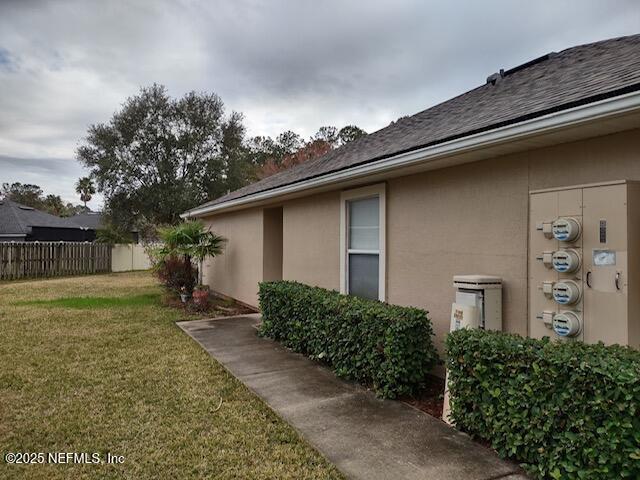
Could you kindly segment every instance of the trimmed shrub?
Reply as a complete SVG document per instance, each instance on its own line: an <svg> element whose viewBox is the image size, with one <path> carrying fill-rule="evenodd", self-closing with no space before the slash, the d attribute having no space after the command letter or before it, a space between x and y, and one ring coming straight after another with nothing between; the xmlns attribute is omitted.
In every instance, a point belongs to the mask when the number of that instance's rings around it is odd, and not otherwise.
<svg viewBox="0 0 640 480"><path fill-rule="evenodd" d="M640 352L621 346L590 345L579 342L553 342L548 339L536 340L508 334L478 330L459 330L448 335L446 341L449 388L452 400L452 417L457 427L473 435L489 441L501 456L518 460L528 472L540 478L571 479L640 478Z"/></svg>
<svg viewBox="0 0 640 480"><path fill-rule="evenodd" d="M424 382L426 374L436 365L438 358L436 350L432 342L433 330L426 312L420 309L395 306L380 302L342 295L337 292L288 281L260 283L259 296L263 319L260 335L275 339L297 352L302 353L331 365L337 375L373 387L379 396L390 398L416 392Z"/></svg>
<svg viewBox="0 0 640 480"><path fill-rule="evenodd" d="M183 257L170 256L156 263L154 267L154 273L168 291L177 295L180 293L183 286L195 284L197 279L197 269L191 269L191 275L189 276L185 267L186 263Z"/></svg>

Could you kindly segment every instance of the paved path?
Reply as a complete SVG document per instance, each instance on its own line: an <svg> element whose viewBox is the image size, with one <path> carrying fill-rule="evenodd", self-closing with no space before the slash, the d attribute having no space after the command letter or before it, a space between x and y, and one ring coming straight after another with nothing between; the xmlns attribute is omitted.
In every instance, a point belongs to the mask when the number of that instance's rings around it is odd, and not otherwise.
<svg viewBox="0 0 640 480"><path fill-rule="evenodd" d="M179 326L234 375L267 403L272 409L301 433L304 438L331 461L349 478L372 480L380 479L479 480L526 480L515 465L501 460L490 450L480 445L438 420L401 402L380 400L372 393L359 386L340 380L328 369L301 355L293 353L275 342L257 337L254 326L259 320L259 315L248 315L233 318L179 322Z"/></svg>

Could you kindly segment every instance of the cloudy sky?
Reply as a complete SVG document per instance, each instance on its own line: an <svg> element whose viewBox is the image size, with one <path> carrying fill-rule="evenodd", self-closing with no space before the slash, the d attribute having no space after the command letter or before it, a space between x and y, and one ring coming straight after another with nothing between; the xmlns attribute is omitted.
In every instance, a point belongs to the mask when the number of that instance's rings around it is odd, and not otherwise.
<svg viewBox="0 0 640 480"><path fill-rule="evenodd" d="M60 194L66 201L80 202L73 190L76 179L85 173L75 159L74 151L91 123L106 122L127 96L135 95L141 85L163 83L175 97L191 90L215 92L221 96L228 110L243 111L250 135L275 135L289 128L307 137L323 125L355 124L371 132L387 125L392 120L421 110L483 83L488 75L502 68L509 68L549 52L592 41L640 32L640 3L634 0L463 1L278 0L64 1L0 0L0 183L18 181L38 184L48 193ZM99 209L101 201L99 197L89 205Z"/></svg>

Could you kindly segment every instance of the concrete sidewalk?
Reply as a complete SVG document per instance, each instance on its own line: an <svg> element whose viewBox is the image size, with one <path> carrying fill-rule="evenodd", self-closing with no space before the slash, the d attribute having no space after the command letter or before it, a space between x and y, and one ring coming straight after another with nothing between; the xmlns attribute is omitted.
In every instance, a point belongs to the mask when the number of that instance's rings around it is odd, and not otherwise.
<svg viewBox="0 0 640 480"><path fill-rule="evenodd" d="M254 326L259 320L259 315L248 315L224 319L178 322L180 327L232 373L259 396L278 414L300 432L303 437L341 470L348 478L372 480L376 479L483 480L517 480L526 479L517 466L499 459L494 453L436 419L401 402L380 400L372 393L359 386L339 379L328 369L301 355L293 353L275 342L257 337Z"/></svg>

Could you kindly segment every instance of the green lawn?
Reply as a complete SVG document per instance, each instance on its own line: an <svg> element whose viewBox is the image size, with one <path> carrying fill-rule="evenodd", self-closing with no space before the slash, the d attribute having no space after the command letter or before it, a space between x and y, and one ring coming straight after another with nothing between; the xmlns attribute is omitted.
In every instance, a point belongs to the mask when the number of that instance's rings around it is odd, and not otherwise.
<svg viewBox="0 0 640 480"><path fill-rule="evenodd" d="M80 277L0 284L0 478L130 478L313 479L342 478L337 470L300 438L298 434L225 370L173 323L184 315L179 311L159 305L160 290L148 272ZM8 452L81 452L124 455L124 464L6 465L3 456Z"/></svg>

